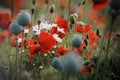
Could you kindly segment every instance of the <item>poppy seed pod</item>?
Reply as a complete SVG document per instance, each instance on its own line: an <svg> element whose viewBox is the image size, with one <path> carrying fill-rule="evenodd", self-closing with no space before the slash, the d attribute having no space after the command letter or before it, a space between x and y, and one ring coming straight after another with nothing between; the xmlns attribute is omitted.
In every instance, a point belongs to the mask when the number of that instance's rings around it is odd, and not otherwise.
<svg viewBox="0 0 120 80"><path fill-rule="evenodd" d="M71 43L73 47L77 48L81 46L82 42L82 38L79 36L74 36L72 39Z"/></svg>
<svg viewBox="0 0 120 80"><path fill-rule="evenodd" d="M52 66L56 69L61 71L62 69L62 63L61 58L55 58L52 63Z"/></svg>
<svg viewBox="0 0 120 80"><path fill-rule="evenodd" d="M23 26L27 26L31 21L31 17L29 13L27 12L20 12L17 17L17 20L18 24L22 25Z"/></svg>
<svg viewBox="0 0 120 80"><path fill-rule="evenodd" d="M84 61L82 57L78 57L76 52L70 52L70 53L62 57L63 65L63 71L68 74L73 74L79 72L79 67L82 66Z"/></svg>
<svg viewBox="0 0 120 80"><path fill-rule="evenodd" d="M20 34L22 31L22 26L15 22L14 22L10 25L10 29L11 33L15 34L16 35Z"/></svg>
<svg viewBox="0 0 120 80"><path fill-rule="evenodd" d="M20 80L30 80L31 78L31 77L30 73L29 73L25 71L25 72L22 73L20 77Z"/></svg>
<svg viewBox="0 0 120 80"><path fill-rule="evenodd" d="M120 13L120 0L110 0L109 6L108 7L108 11L110 14L119 15Z"/></svg>
<svg viewBox="0 0 120 80"><path fill-rule="evenodd" d="M2 63L0 61L0 80L7 80L7 76L8 76L6 73L6 72L5 68L4 68Z"/></svg>

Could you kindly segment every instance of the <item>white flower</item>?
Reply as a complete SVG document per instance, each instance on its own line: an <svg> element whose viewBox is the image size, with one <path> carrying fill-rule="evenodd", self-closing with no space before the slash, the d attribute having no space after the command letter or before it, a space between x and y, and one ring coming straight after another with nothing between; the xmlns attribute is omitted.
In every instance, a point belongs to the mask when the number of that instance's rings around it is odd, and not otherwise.
<svg viewBox="0 0 120 80"><path fill-rule="evenodd" d="M55 51L52 51L53 54L55 54Z"/></svg>
<svg viewBox="0 0 120 80"><path fill-rule="evenodd" d="M57 24L52 23L51 26L53 27L57 27Z"/></svg>
<svg viewBox="0 0 120 80"><path fill-rule="evenodd" d="M59 34L53 34L53 36L57 42L60 42L58 43L62 42L62 39L57 35Z"/></svg>
<svg viewBox="0 0 120 80"><path fill-rule="evenodd" d="M33 31L37 31L39 29L38 25L34 25L36 26L33 26Z"/></svg>
<svg viewBox="0 0 120 80"><path fill-rule="evenodd" d="M28 29L24 29L24 33L28 33L30 31Z"/></svg>
<svg viewBox="0 0 120 80"><path fill-rule="evenodd" d="M56 44L54 47L55 48L57 48Z"/></svg>
<svg viewBox="0 0 120 80"><path fill-rule="evenodd" d="M22 38L18 38L18 43L21 43L22 42Z"/></svg>
<svg viewBox="0 0 120 80"><path fill-rule="evenodd" d="M43 67L44 66L40 66L39 69L42 69Z"/></svg>
<svg viewBox="0 0 120 80"><path fill-rule="evenodd" d="M44 56L47 56L47 54L44 54Z"/></svg>
<svg viewBox="0 0 120 80"><path fill-rule="evenodd" d="M35 35L40 35L40 30L36 30Z"/></svg>
<svg viewBox="0 0 120 80"><path fill-rule="evenodd" d="M65 33L63 28L61 28L57 27L58 32Z"/></svg>

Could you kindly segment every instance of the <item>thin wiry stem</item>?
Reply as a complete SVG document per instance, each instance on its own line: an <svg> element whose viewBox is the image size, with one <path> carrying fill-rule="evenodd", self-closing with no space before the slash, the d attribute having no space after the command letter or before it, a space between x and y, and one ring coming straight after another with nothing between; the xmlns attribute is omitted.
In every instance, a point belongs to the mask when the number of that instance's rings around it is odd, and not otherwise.
<svg viewBox="0 0 120 80"><path fill-rule="evenodd" d="M98 59L96 72L95 76L95 80L97 80L98 74L100 68L100 64L102 55L103 48L105 35L108 29L109 29L109 24L110 26L111 18L110 21L109 21L105 30L103 34L103 36L101 40L100 49L100 51L98 55Z"/></svg>
<svg viewBox="0 0 120 80"><path fill-rule="evenodd" d="M16 80L19 80L19 73L18 60L18 41L17 43L18 39L16 35Z"/></svg>

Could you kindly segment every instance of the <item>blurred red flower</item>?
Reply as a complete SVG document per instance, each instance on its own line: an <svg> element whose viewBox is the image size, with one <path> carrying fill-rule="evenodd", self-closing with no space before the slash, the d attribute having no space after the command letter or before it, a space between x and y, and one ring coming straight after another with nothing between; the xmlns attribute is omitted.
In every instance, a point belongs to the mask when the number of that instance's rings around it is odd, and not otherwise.
<svg viewBox="0 0 120 80"><path fill-rule="evenodd" d="M86 45L84 41L81 46L78 48L77 47L77 52L78 56L82 56L83 50L85 49L83 48L87 46Z"/></svg>
<svg viewBox="0 0 120 80"><path fill-rule="evenodd" d="M34 57L38 55L40 45L38 44L34 44L36 45L31 45L29 46L30 54L29 59L32 60L33 58Z"/></svg>
<svg viewBox="0 0 120 80"><path fill-rule="evenodd" d="M90 24L84 25L76 24L75 29L76 27L76 32L80 32L81 33L85 32L86 33L90 31L92 27Z"/></svg>
<svg viewBox="0 0 120 80"><path fill-rule="evenodd" d="M109 4L109 0L99 0L95 1L97 0L92 0L93 4L93 9L96 11L98 11L105 7Z"/></svg>
<svg viewBox="0 0 120 80"><path fill-rule="evenodd" d="M0 27L6 30L10 29L9 28L10 23L11 25L11 21L10 14L8 13L0 13Z"/></svg>
<svg viewBox="0 0 120 80"><path fill-rule="evenodd" d="M55 27L51 29L50 32L52 34L59 34L57 35L61 38L63 38L67 35L64 33L62 33L57 30L57 27Z"/></svg>
<svg viewBox="0 0 120 80"><path fill-rule="evenodd" d="M99 38L93 30L90 30L87 34L89 37L89 41L90 47L91 45L93 49L96 49L97 45L95 44L98 42Z"/></svg>
<svg viewBox="0 0 120 80"><path fill-rule="evenodd" d="M109 36L111 41L115 36L116 35L112 32L110 36L110 32L108 32L105 34L105 38L108 39L109 39Z"/></svg>
<svg viewBox="0 0 120 80"><path fill-rule="evenodd" d="M29 39L24 39L23 44L24 47L27 48L29 47L30 41Z"/></svg>
<svg viewBox="0 0 120 80"><path fill-rule="evenodd" d="M52 48L56 45L56 41L51 34L47 33L48 32L41 31L41 32L38 38L38 41L40 45L39 51L45 53L47 53L52 50Z"/></svg>
<svg viewBox="0 0 120 80"><path fill-rule="evenodd" d="M64 38L69 30L68 21L63 19L64 18L60 18L56 21L57 27L53 27L50 31L51 34L59 34L57 35L61 38ZM64 33L63 33L57 30L59 29L57 28L62 29L63 29Z"/></svg>
<svg viewBox="0 0 120 80"><path fill-rule="evenodd" d="M98 13L99 15L99 12L94 12L96 11L92 10L90 11L89 12L89 16L88 16L90 20L94 21L95 22L96 22L102 26L104 26L105 22L105 17L102 13L99 17Z"/></svg>
<svg viewBox="0 0 120 80"><path fill-rule="evenodd" d="M30 45L38 44L36 43L38 42L34 39L31 39L30 42L29 46Z"/></svg>
<svg viewBox="0 0 120 80"><path fill-rule="evenodd" d="M0 47L2 45L4 41L2 36L0 34Z"/></svg>
<svg viewBox="0 0 120 80"><path fill-rule="evenodd" d="M88 72L88 68L89 67L85 66L83 68L83 73L85 76L89 76L91 74Z"/></svg>
<svg viewBox="0 0 120 80"><path fill-rule="evenodd" d="M16 45L16 41L17 40L13 39L10 44L11 47L15 47Z"/></svg>
<svg viewBox="0 0 120 80"><path fill-rule="evenodd" d="M63 9L68 7L68 0L58 0L58 5L61 6L59 7Z"/></svg>
<svg viewBox="0 0 120 80"><path fill-rule="evenodd" d="M90 52L87 52L86 55L88 57L90 57L94 55Z"/></svg>
<svg viewBox="0 0 120 80"><path fill-rule="evenodd" d="M68 21L62 18L59 18L56 23L58 27L64 29L64 31L65 33L69 31Z"/></svg>
<svg viewBox="0 0 120 80"><path fill-rule="evenodd" d="M59 47L56 51L56 53L58 56L62 56L68 53L70 51L66 48L63 47L65 46L63 46Z"/></svg>
<svg viewBox="0 0 120 80"><path fill-rule="evenodd" d="M18 13L19 13L20 9L22 9L24 1L25 0L14 0L14 5L13 3L14 11L14 18L16 18ZM12 0L7 0L9 4L10 7L12 3Z"/></svg>

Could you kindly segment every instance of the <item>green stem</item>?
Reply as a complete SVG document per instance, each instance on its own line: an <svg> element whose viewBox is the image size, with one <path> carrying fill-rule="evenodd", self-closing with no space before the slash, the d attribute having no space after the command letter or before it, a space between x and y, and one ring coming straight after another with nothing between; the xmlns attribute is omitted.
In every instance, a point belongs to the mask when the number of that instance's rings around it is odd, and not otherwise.
<svg viewBox="0 0 120 80"><path fill-rule="evenodd" d="M112 31L113 26L112 28L113 24L113 16L111 20L111 25L109 31L110 31L108 40L107 49L107 53L105 59L107 59L109 52L110 42Z"/></svg>
<svg viewBox="0 0 120 80"><path fill-rule="evenodd" d="M99 71L100 65L102 54L102 53L104 42L105 35L109 27L109 25L111 21L111 18L110 21L109 21L105 30L103 34L103 36L101 40L100 49L100 51L98 55L98 59L96 71L95 78L95 80L97 80L98 73Z"/></svg>
<svg viewBox="0 0 120 80"><path fill-rule="evenodd" d="M18 39L16 35L16 80L19 80L19 68L18 65L19 67L18 62L18 41L17 43Z"/></svg>
<svg viewBox="0 0 120 80"><path fill-rule="evenodd" d="M70 5L71 1L69 0L68 9L68 21L70 21Z"/></svg>
<svg viewBox="0 0 120 80"><path fill-rule="evenodd" d="M13 20L14 10L14 0L12 0L11 7L11 17Z"/></svg>

